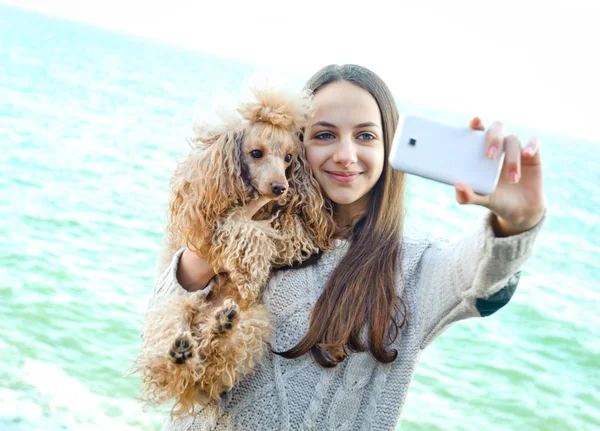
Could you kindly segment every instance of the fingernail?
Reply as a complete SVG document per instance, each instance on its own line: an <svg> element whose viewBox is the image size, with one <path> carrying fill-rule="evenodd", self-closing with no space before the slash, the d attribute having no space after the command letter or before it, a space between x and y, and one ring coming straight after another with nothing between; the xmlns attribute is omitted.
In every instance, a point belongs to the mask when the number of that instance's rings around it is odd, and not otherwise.
<svg viewBox="0 0 600 431"><path fill-rule="evenodd" d="M510 170L509 173L509 181L512 183L517 183L518 181L518 175L516 170Z"/></svg>
<svg viewBox="0 0 600 431"><path fill-rule="evenodd" d="M487 157L493 160L494 159L495 159L497 154L497 150L495 146L490 146L487 153Z"/></svg>
<svg viewBox="0 0 600 431"><path fill-rule="evenodd" d="M534 155L535 149L533 145L528 145L525 150L524 152L527 156L531 156Z"/></svg>

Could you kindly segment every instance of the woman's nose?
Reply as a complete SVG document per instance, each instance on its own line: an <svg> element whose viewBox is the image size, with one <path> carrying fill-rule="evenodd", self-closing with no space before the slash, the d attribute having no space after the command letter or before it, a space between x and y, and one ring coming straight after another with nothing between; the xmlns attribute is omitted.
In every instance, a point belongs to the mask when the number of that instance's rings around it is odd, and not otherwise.
<svg viewBox="0 0 600 431"><path fill-rule="evenodd" d="M340 164L344 166L348 166L352 164L357 162L356 150L351 140L347 139L343 139L337 143L333 157L333 161Z"/></svg>

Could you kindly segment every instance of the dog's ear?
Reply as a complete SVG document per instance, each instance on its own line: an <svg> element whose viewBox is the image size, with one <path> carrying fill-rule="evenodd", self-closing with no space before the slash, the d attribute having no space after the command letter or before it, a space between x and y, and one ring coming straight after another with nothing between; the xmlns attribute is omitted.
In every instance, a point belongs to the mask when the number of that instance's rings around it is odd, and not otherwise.
<svg viewBox="0 0 600 431"><path fill-rule="evenodd" d="M247 199L246 187L242 178L241 146L243 142L243 132L239 130L229 130L221 133L202 137L206 140L193 146L186 160L179 164L171 180L172 197L170 204L170 216L169 229L178 239L180 244L192 245L198 248L210 241L209 235L214 231L217 221L231 207Z"/></svg>
<svg viewBox="0 0 600 431"><path fill-rule="evenodd" d="M193 136L190 140L191 143L210 145L222 138L226 134L243 130L244 126L242 119L234 113L226 111L222 111L218 113L219 120L215 122L210 121L206 121L200 118L195 118L192 124Z"/></svg>
<svg viewBox="0 0 600 431"><path fill-rule="evenodd" d="M303 145L299 144L300 150L289 169L289 180L291 196L289 201L290 209L290 213L298 215L304 226L307 235L316 246L322 250L328 250L332 248L335 227L332 215L333 212L331 202L323 196L320 186L314 177L305 157Z"/></svg>

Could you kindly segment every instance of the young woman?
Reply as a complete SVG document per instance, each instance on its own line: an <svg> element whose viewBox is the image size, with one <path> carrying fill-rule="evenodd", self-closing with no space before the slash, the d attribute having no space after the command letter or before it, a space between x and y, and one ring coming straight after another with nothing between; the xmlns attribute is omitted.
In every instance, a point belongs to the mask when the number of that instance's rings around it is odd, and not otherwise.
<svg viewBox="0 0 600 431"><path fill-rule="evenodd" d="M454 322L467 318L491 314L510 300L519 277L512 277L530 254L544 214L540 150L535 138L523 149L515 136L504 137L502 124L494 123L488 130L486 148L472 148L497 158L502 143L506 152L502 177L493 195L477 195L465 184L456 185L457 203L487 206L490 214L473 231L455 244L416 241L402 236L404 175L388 167L387 159L398 116L392 94L378 76L360 65L331 66L318 71L306 85L314 93L313 114L303 136L308 161L325 195L331 200L339 234L338 247L310 264L275 272L265 291L264 300L275 316L273 353L258 371L224 396L220 409L205 408L194 417L164 425L167 430L231 429L236 430L364 430L395 430L421 351ZM184 294L204 288L215 273L211 267L187 248L175 253L170 266L156 281L152 303L173 294ZM266 203L263 198L248 208L248 218ZM483 131L480 119L474 118L469 126Z"/></svg>

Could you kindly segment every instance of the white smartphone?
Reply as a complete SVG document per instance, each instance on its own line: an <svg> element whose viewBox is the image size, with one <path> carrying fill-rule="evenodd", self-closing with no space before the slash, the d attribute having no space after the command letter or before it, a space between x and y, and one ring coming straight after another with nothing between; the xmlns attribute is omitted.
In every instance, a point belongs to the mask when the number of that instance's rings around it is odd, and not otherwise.
<svg viewBox="0 0 600 431"><path fill-rule="evenodd" d="M503 147L499 152L499 156L494 160L487 158L486 153L485 132L471 129L467 127L455 127L420 115L402 114L395 133L389 160L390 164L394 169L447 184L453 185L457 183L468 184L476 192L482 194L491 194L495 189L498 182L504 157Z"/></svg>

